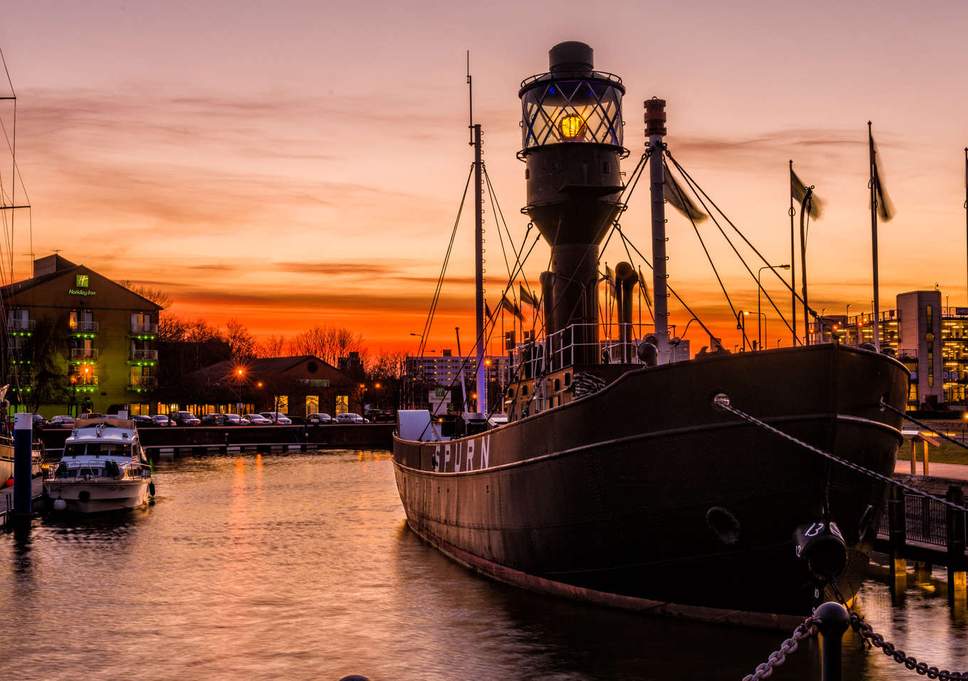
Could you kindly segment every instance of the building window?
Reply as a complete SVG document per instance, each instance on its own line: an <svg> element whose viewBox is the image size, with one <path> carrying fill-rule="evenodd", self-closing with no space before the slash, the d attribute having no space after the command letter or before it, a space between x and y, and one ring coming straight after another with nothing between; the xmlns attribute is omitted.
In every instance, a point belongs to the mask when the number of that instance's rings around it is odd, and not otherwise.
<svg viewBox="0 0 968 681"><path fill-rule="evenodd" d="M306 395L305 402L305 411L306 415L319 412L319 395Z"/></svg>
<svg viewBox="0 0 968 681"><path fill-rule="evenodd" d="M345 413L349 411L349 395L337 395L335 405L335 414Z"/></svg>

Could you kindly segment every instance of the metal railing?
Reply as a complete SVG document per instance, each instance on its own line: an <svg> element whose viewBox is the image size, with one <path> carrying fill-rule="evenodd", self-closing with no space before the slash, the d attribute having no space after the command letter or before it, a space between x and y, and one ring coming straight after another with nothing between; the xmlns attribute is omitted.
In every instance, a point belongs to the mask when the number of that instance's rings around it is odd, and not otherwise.
<svg viewBox="0 0 968 681"><path fill-rule="evenodd" d="M130 359L136 361L158 361L158 349L132 349L130 355Z"/></svg>
<svg viewBox="0 0 968 681"><path fill-rule="evenodd" d="M903 493L903 524L900 516L894 518L890 517L891 503L885 504L881 517L880 534L904 542L911 541L946 549L953 542L964 546L968 538L964 522L956 522L952 527L953 532L949 532L949 522L954 519L951 509L947 508L940 500L913 494Z"/></svg>
<svg viewBox="0 0 968 681"><path fill-rule="evenodd" d="M70 348L70 360L97 360L99 352L97 348Z"/></svg>
<svg viewBox="0 0 968 681"><path fill-rule="evenodd" d="M89 320L79 320L70 324L70 331L73 333L97 333L99 329L99 325L97 321Z"/></svg>
<svg viewBox="0 0 968 681"><path fill-rule="evenodd" d="M34 329L37 320L31 319L26 319L14 317L15 318L8 318L7 323L7 327L8 331L28 331Z"/></svg>
<svg viewBox="0 0 968 681"><path fill-rule="evenodd" d="M636 334L636 324L627 324L627 341L609 339L589 340L594 338L595 330L601 326L594 324L574 324L543 338L518 344L511 353L511 362L509 368L512 376L532 377L551 372L580 363L583 357L594 356L598 362L642 364L637 354L637 348L640 340Z"/></svg>
<svg viewBox="0 0 968 681"><path fill-rule="evenodd" d="M157 323L131 323L131 333L136 335L149 334L156 334L158 329Z"/></svg>

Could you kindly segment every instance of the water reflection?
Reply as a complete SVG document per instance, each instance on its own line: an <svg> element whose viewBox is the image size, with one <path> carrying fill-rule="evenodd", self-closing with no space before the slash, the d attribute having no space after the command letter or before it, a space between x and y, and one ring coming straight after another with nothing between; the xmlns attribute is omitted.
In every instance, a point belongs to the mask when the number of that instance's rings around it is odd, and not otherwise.
<svg viewBox="0 0 968 681"><path fill-rule="evenodd" d="M158 505L145 511L108 517L36 519L27 530L0 536L0 600L7 626L0 628L0 651L37 677L245 679L335 679L352 672L365 673L375 681L529 679L581 680L701 678L737 679L753 670L785 635L701 625L591 607L528 593L481 578L431 549L407 531L386 452L343 451L325 454L251 455L178 459L157 465ZM931 662L966 667L964 609L956 614L946 607L942 573L911 578L902 606L892 609L890 590L880 581L866 582L857 603L876 629L905 649ZM847 641L844 678L874 680L911 678L911 673L881 655L866 653L853 636ZM815 646L808 646L772 677L778 679L819 679Z"/></svg>

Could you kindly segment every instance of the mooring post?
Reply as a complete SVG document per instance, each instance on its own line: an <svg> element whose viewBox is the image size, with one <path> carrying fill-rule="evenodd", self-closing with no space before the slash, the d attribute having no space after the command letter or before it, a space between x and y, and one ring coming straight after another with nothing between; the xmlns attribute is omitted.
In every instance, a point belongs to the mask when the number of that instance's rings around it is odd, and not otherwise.
<svg viewBox="0 0 968 681"><path fill-rule="evenodd" d="M960 602L964 603L968 596L968 575L966 575L966 526L966 512L948 506L946 510L948 599L950 605ZM950 485L946 494L946 500L964 507L965 501L965 495L960 485Z"/></svg>
<svg viewBox="0 0 968 681"><path fill-rule="evenodd" d="M14 514L20 516L28 516L32 514L32 423L33 419L31 413L17 413L15 417L14 432Z"/></svg>
<svg viewBox="0 0 968 681"><path fill-rule="evenodd" d="M846 608L838 602L825 602L815 610L814 615L818 620L817 626L822 638L821 643L821 655L822 681L842 681L842 638L849 626L849 614Z"/></svg>
<svg viewBox="0 0 968 681"><path fill-rule="evenodd" d="M917 438L913 437L911 441L910 469L911 476L916 476L917 452Z"/></svg>
<svg viewBox="0 0 968 681"><path fill-rule="evenodd" d="M923 442L923 466L922 470L925 477L929 476L929 444L926 438Z"/></svg>
<svg viewBox="0 0 968 681"><path fill-rule="evenodd" d="M903 557L906 538L905 496L902 488L891 486L888 502L888 513L890 557L890 584L892 599L902 598L906 587L906 562Z"/></svg>

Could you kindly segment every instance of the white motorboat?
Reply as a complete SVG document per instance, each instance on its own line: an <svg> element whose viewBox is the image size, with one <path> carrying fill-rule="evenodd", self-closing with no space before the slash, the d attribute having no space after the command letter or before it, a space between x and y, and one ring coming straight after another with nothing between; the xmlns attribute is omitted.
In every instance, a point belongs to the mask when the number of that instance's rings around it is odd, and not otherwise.
<svg viewBox="0 0 968 681"><path fill-rule="evenodd" d="M54 509L86 513L132 509L146 505L155 493L151 475L151 468L140 442L136 428L132 421L108 417L78 420L73 432L66 440L62 459L44 483L46 495L50 498Z"/></svg>

